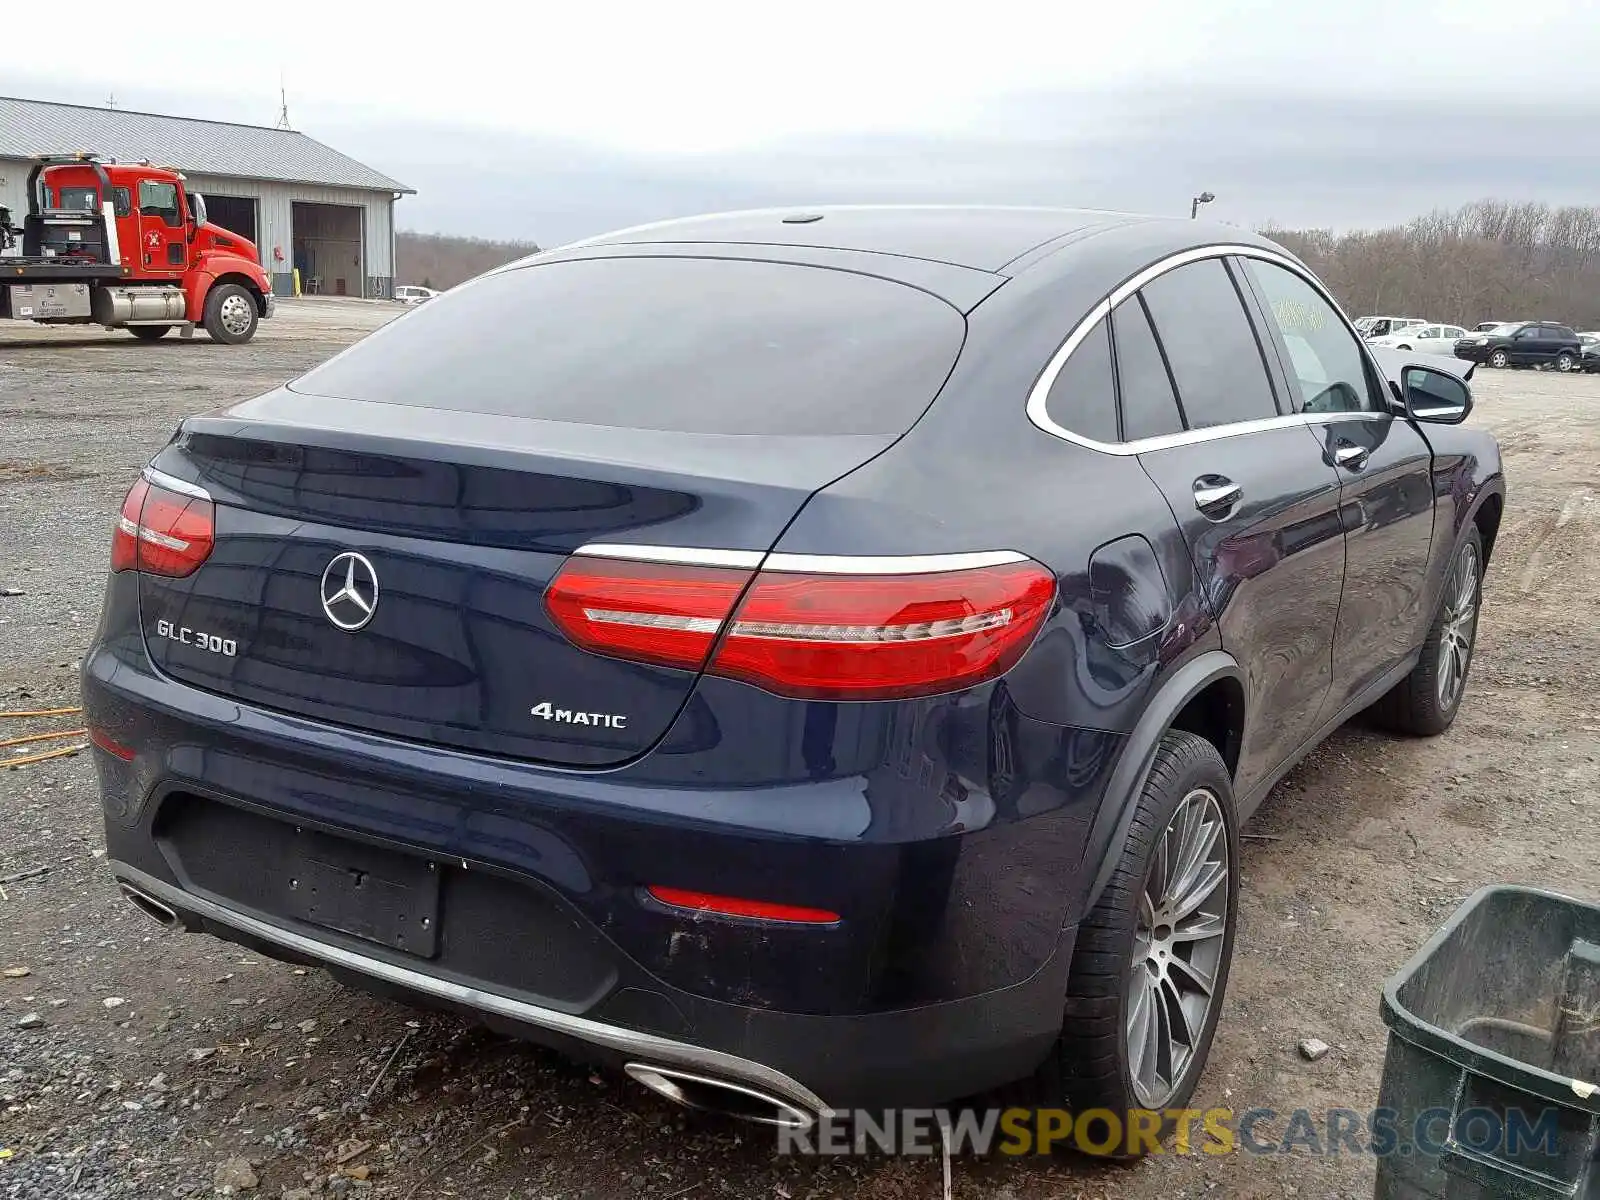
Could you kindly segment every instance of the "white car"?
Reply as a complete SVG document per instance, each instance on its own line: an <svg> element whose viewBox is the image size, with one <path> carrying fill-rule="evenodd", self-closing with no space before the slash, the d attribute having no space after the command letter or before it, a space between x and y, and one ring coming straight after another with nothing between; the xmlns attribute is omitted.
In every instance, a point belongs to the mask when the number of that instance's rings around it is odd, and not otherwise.
<svg viewBox="0 0 1600 1200"><path fill-rule="evenodd" d="M1423 353L1432 353L1453 357L1456 340L1470 336L1467 330L1460 326L1437 324L1422 324L1403 328L1397 332L1369 339L1370 344L1381 346L1396 350Z"/></svg>
<svg viewBox="0 0 1600 1200"><path fill-rule="evenodd" d="M1422 325L1426 323L1423 319L1417 318L1386 316L1365 316L1353 322L1357 332L1369 340L1390 335L1408 327Z"/></svg>
<svg viewBox="0 0 1600 1200"><path fill-rule="evenodd" d="M397 302L407 305L415 305L420 304L440 294L437 290L419 285L399 285L394 288L394 298Z"/></svg>

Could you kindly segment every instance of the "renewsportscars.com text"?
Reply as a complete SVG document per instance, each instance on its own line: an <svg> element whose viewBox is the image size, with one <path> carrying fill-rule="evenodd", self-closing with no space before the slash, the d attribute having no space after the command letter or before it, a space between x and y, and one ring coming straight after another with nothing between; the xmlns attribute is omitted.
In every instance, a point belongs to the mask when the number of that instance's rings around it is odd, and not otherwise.
<svg viewBox="0 0 1600 1200"><path fill-rule="evenodd" d="M780 1154L839 1156L869 1153L936 1154L947 1146L951 1154L976 1156L1048 1154L1068 1150L1099 1156L1150 1154L1265 1155L1300 1153L1312 1155L1438 1156L1449 1144L1526 1161L1527 1156L1557 1154L1558 1110L1428 1109L1408 1121L1392 1109L1296 1109L1285 1114L1269 1108L1229 1108L1113 1111L1101 1108L1075 1114L1062 1109L978 1109L836 1110L807 1128L779 1127L776 1132Z"/></svg>

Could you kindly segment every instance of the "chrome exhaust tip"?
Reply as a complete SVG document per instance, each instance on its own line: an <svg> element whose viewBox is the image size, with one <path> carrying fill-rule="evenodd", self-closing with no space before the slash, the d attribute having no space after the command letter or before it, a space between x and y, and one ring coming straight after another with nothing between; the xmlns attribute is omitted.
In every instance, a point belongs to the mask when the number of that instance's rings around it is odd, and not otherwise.
<svg viewBox="0 0 1600 1200"><path fill-rule="evenodd" d="M809 1129L816 1123L816 1116L790 1102L747 1085L699 1075L672 1068L634 1062L624 1066L625 1072L638 1083L681 1106L763 1124L799 1130Z"/></svg>
<svg viewBox="0 0 1600 1200"><path fill-rule="evenodd" d="M124 897L136 908L163 926L170 929L178 926L180 922L178 915L171 907L125 882L121 882L119 886Z"/></svg>

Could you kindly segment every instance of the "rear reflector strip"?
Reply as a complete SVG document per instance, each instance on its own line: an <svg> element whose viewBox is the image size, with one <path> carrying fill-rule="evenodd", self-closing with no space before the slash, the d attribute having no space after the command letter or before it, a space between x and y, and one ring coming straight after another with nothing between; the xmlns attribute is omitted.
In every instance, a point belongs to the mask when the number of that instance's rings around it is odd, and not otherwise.
<svg viewBox="0 0 1600 1200"><path fill-rule="evenodd" d="M97 748L123 761L131 762L136 756L135 750L116 741L97 727L91 726L87 730L89 741Z"/></svg>
<svg viewBox="0 0 1600 1200"><path fill-rule="evenodd" d="M1014 666L1031 644L1054 603L1055 577L1042 566L1012 551L931 557L871 558L772 556L760 571L664 560L669 555L742 554L747 552L649 549L638 560L619 557L620 547L605 546L600 556L581 551L566 562L546 590L546 604L554 623L574 644L602 655L732 678L792 698L847 700L897 699L956 691L999 676ZM815 562L820 572L772 568L775 560L788 567ZM855 571L855 564L888 569Z"/></svg>
<svg viewBox="0 0 1600 1200"><path fill-rule="evenodd" d="M721 896L690 890L650 885L646 892L654 899L672 907L748 919L809 924L833 924L840 921L840 915L828 910Z"/></svg>

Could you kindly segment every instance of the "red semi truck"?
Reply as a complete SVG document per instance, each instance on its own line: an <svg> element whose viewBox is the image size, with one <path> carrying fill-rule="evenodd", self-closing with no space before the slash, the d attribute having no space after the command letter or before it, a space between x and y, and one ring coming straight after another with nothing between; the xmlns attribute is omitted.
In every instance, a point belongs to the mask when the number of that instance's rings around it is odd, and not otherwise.
<svg viewBox="0 0 1600 1200"><path fill-rule="evenodd" d="M274 315L274 296L253 243L206 220L204 197L187 189L181 172L145 162L125 163L82 154L39 156L27 180L28 212L16 227L8 210L0 207L0 317L50 324L94 324L126 329L143 340L157 340L176 327L187 337L199 325L218 343L240 344L251 340L259 321Z"/></svg>

